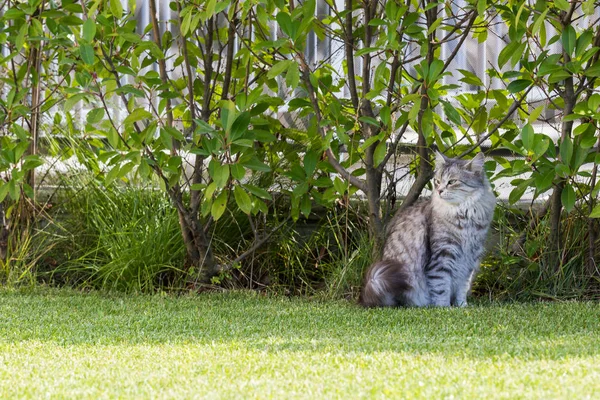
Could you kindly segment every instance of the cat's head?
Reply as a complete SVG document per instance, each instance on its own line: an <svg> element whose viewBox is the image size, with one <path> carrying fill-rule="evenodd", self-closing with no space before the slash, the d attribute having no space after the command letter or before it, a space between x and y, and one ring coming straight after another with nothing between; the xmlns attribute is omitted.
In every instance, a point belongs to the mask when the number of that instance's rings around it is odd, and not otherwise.
<svg viewBox="0 0 600 400"><path fill-rule="evenodd" d="M456 205L460 204L479 194L487 189L488 185L484 168L484 157L483 153L479 153L472 160L465 160L449 158L436 151L436 156L434 176L434 191L433 195L438 197L449 203Z"/></svg>

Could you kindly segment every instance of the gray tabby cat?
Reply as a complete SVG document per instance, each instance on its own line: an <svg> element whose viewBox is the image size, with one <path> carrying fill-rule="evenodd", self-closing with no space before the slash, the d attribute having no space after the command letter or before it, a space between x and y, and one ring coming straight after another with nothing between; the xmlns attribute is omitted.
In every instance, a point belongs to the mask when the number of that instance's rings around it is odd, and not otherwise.
<svg viewBox="0 0 600 400"><path fill-rule="evenodd" d="M395 215L387 228L382 260L375 263L367 271L360 301L363 306L467 306L467 294L483 253L487 234L493 215L496 200L483 168L484 156L480 153L471 160L450 159L437 152L434 176L434 190L431 198L420 199L411 207Z"/></svg>

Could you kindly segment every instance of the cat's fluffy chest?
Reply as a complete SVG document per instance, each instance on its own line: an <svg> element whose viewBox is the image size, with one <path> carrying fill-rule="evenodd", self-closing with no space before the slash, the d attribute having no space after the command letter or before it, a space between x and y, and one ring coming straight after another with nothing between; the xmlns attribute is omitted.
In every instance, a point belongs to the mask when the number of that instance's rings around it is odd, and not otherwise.
<svg viewBox="0 0 600 400"><path fill-rule="evenodd" d="M490 190L490 194L486 193L480 197L458 205L452 205L438 198L432 198L431 203L432 210L431 217L431 240L435 241L439 240L446 241L455 245L461 249L461 254L456 254L461 258L475 259L479 257L483 251L483 245L493 216L493 212L495 204L495 198Z"/></svg>

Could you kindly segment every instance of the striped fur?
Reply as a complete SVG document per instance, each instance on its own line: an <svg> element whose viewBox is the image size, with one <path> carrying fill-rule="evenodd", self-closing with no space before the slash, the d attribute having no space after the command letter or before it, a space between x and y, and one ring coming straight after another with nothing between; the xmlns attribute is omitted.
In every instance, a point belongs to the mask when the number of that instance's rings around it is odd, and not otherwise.
<svg viewBox="0 0 600 400"><path fill-rule="evenodd" d="M485 242L495 206L495 198L483 169L483 153L468 161L448 158L438 153L434 178L434 190L431 198L423 198L411 207L395 215L387 228L382 260L375 263L368 269L360 299L361 304L368 307L379 306L466 306L468 292L484 251Z"/></svg>

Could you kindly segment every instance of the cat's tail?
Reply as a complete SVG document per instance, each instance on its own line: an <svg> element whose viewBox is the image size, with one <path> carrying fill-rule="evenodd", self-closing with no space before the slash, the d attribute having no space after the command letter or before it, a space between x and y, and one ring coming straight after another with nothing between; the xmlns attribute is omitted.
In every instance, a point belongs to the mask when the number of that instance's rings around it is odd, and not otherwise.
<svg viewBox="0 0 600 400"><path fill-rule="evenodd" d="M366 307L377 307L405 305L406 293L412 288L409 281L409 277L400 261L387 259L376 262L367 270L364 283L359 300L359 304Z"/></svg>

